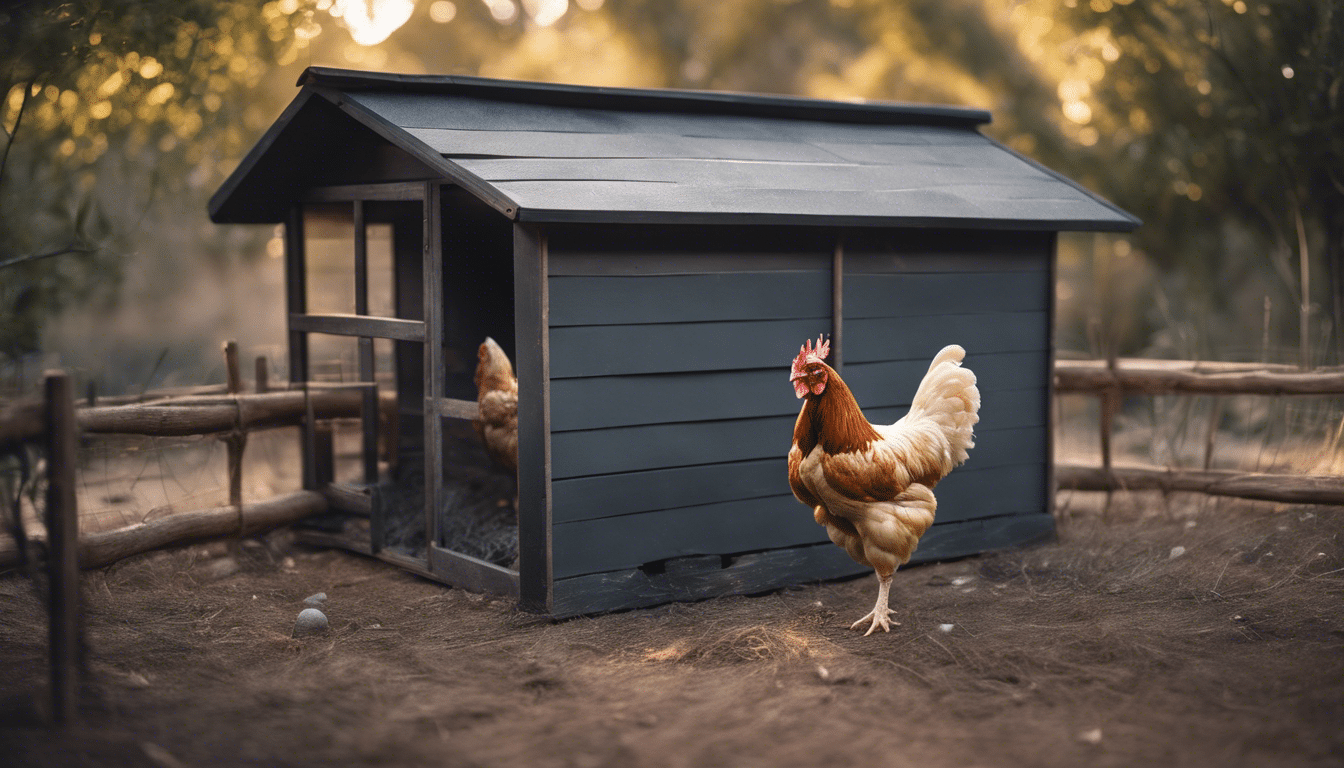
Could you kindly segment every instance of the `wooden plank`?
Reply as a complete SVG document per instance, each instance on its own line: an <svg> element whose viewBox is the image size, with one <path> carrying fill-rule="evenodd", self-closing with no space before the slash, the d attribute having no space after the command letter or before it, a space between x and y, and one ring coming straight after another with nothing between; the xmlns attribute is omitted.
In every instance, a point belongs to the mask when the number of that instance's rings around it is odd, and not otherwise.
<svg viewBox="0 0 1344 768"><path fill-rule="evenodd" d="M741 500L610 518L554 524L554 572L557 579L582 574L636 567L662 559L691 555L717 554L770 549L827 541L825 530L816 524L811 515L790 495Z"/></svg>
<svg viewBox="0 0 1344 768"><path fill-rule="evenodd" d="M535 130L471 130L409 127L406 131L450 158L476 157L615 158L714 158L740 160L766 160L804 162L836 162L841 156L812 145L791 141L755 139L733 139L667 134L581 133Z"/></svg>
<svg viewBox="0 0 1344 768"><path fill-rule="evenodd" d="M479 406L477 402L444 397L430 402L431 412L441 417L453 418L467 420L477 420L480 416Z"/></svg>
<svg viewBox="0 0 1344 768"><path fill-rule="evenodd" d="M556 523L741 499L778 495L787 485L787 463L784 454L774 458L652 470L556 480L553 484L553 515Z"/></svg>
<svg viewBox="0 0 1344 768"><path fill-rule="evenodd" d="M1048 314L1043 308L1039 311L923 316L903 318L853 318L848 321L847 360L849 364L893 359L898 356L931 359L944 345L958 343L967 349L968 355L979 352L1008 352L1044 350L1049 339Z"/></svg>
<svg viewBox="0 0 1344 768"><path fill-rule="evenodd" d="M787 454L796 415L775 417L650 425L552 433L553 462L552 472L555 479L722 462L770 458ZM1043 453L1046 436L1040 426L977 432L977 444L972 454L978 466L999 466L1037 460Z"/></svg>
<svg viewBox="0 0 1344 768"><path fill-rule="evenodd" d="M786 385L789 366L804 341L832 330L829 316L797 320L753 320L716 323L677 322L660 325L613 325L552 328L548 335L556 357L552 373L555 379L586 377L689 372L738 371L748 369L775 369L784 371Z"/></svg>
<svg viewBox="0 0 1344 768"><path fill-rule="evenodd" d="M551 276L550 283L553 303L552 328L563 326L619 325L677 322L703 322L787 320L831 317L829 269L819 269L815 260L808 259L809 268L790 271L747 271L760 266L745 257L733 261L739 272L680 275L636 276ZM629 259L647 258L666 263L658 254ZM709 258L703 258L700 263L708 267ZM694 262L683 267L693 270Z"/></svg>
<svg viewBox="0 0 1344 768"><path fill-rule="evenodd" d="M558 379L552 381L552 429L556 432L635 425L748 418L798 413L801 406L788 382L788 370L782 367L760 370ZM982 388L982 410L995 427L1045 423L1038 411L1044 407L1044 376L1022 366L1007 383L984 377ZM890 423L904 415L928 366L926 361L911 362L897 379L861 375L851 387L869 421L880 424ZM1033 387L1005 389L1033 378L1038 379Z"/></svg>
<svg viewBox="0 0 1344 768"><path fill-rule="evenodd" d="M425 523L426 541L431 544L438 542L438 510L442 508L443 494L443 445L444 433L442 419L434 415L434 404L444 396L445 378L443 283L443 264L444 256L442 186L436 182L427 182L425 186L423 205L422 305L424 314L423 329L423 392L424 396L423 441L425 489Z"/></svg>
<svg viewBox="0 0 1344 768"><path fill-rule="evenodd" d="M80 582L78 512L76 497L76 470L78 463L78 428L75 417L72 381L64 372L51 372L45 376L45 416L47 479L45 519L48 553L47 564L48 590L51 712L57 725L71 725L77 720L84 640L82 595Z"/></svg>
<svg viewBox="0 0 1344 768"><path fill-rule="evenodd" d="M840 548L828 543L740 555L728 558L728 567L713 568L711 563L702 559L695 561L701 567L675 568L671 562L663 572L653 573L637 568L556 580L553 613L556 618L657 605L668 602L696 600L734 594L755 594L796 584L850 577L872 572L851 560ZM1034 544L1051 539L1055 532L1051 515L1034 514L934 526L923 539L911 562L918 563L964 556L997 549Z"/></svg>
<svg viewBox="0 0 1344 768"><path fill-rule="evenodd" d="M425 338L425 323L415 320L340 314L295 314L290 316L290 328L310 333L321 333L335 335L392 339L402 341L423 342Z"/></svg>
<svg viewBox="0 0 1344 768"><path fill-rule="evenodd" d="M765 416L796 415L801 406L789 384L787 367L765 370L605 377L586 379L560 379L551 381L553 402L552 428L555 432L646 424L750 418Z"/></svg>
<svg viewBox="0 0 1344 768"><path fill-rule="evenodd" d="M850 275L845 287L846 318L903 317L972 314L1044 310L1054 300L1048 272L1013 271L1006 272L872 274Z"/></svg>
<svg viewBox="0 0 1344 768"><path fill-rule="evenodd" d="M513 254L516 328L516 372L519 382L518 422L519 566L520 587L519 602L524 609L544 613L550 610L552 595L552 502L551 493L553 449L551 430L550 356L547 329L549 321L549 296L547 274L548 249L546 233L529 225L515 225Z"/></svg>
<svg viewBox="0 0 1344 768"><path fill-rule="evenodd" d="M873 274L939 272L959 274L983 271L1047 271L1053 252L1053 234L1049 232L1029 231L1002 232L960 228L950 229L866 228L846 232L850 274Z"/></svg>
<svg viewBox="0 0 1344 768"><path fill-rule="evenodd" d="M982 389L981 419L975 429L977 434L1002 429L1025 427L1045 427L1049 409L1046 389L1014 390ZM909 408L908 402L892 406L866 407L862 411L873 424L889 424L904 416Z"/></svg>
<svg viewBox="0 0 1344 768"><path fill-rule="evenodd" d="M519 573L474 557L432 545L429 550L430 569L437 577L446 581L453 586L475 592L483 592L501 595L514 599L519 598Z"/></svg>
<svg viewBox="0 0 1344 768"><path fill-rule="evenodd" d="M1081 191L1059 187L1059 199L1041 200L1017 198L1012 188L1003 188L998 196L987 196L987 188L971 183L959 186L920 185L907 187L899 180L888 188L835 190L723 187L700 187L648 181L566 180L485 181L518 204L519 218L533 221L654 222L683 223L679 216L691 217L684 224L699 220L735 223L785 224L789 223L848 224L866 220L880 226L953 226L1025 229L1033 226L1072 230L1093 227L1132 227L1132 223Z"/></svg>
<svg viewBox="0 0 1344 768"><path fill-rule="evenodd" d="M851 560L843 551L829 543L742 555L734 558L730 567L670 568L660 573L651 573L637 568L557 580L552 615L557 618L650 606L676 601L690 601L735 594L756 594L796 584L855 576L869 570Z"/></svg>
<svg viewBox="0 0 1344 768"><path fill-rule="evenodd" d="M1008 198L1057 198L1061 200L1085 200L1085 196L993 147L988 153L1005 161L979 164L947 162L946 149L893 147L894 158L884 164L860 164L833 157L824 161L754 160L707 158L453 158L456 163L482 179L499 185L538 181L574 182L586 185L596 182L643 182L686 189L781 190L848 193L858 190L885 191L917 189L944 190L972 187L961 192L962 197Z"/></svg>
<svg viewBox="0 0 1344 768"><path fill-rule="evenodd" d="M770 119L777 118L823 120L865 126L935 126L950 133L954 128L966 132L991 120L986 110L961 107L869 101L865 102L835 101L801 97L689 90L598 87L519 81L509 81L461 75L413 75L361 72L323 67L308 67L299 83L347 89L381 98L370 102L407 108L406 102L392 100L402 96L429 102L467 100L503 101L508 106L542 106L553 109L577 106L605 111L667 112L718 119L745 116ZM544 127L554 130L556 121L553 117ZM508 113L486 113L487 118ZM408 123L415 126L425 121L417 120ZM501 128L487 122L486 127Z"/></svg>
<svg viewBox="0 0 1344 768"><path fill-rule="evenodd" d="M309 341L307 333L294 327L292 318L307 313L306 246L304 230L304 212L302 203L290 207L285 227L285 264L287 331L287 350L290 384L309 382ZM305 419L300 428L301 475L304 488L312 490L317 488L314 459L314 424L312 419Z"/></svg>
<svg viewBox="0 0 1344 768"><path fill-rule="evenodd" d="M328 504L331 510L363 517L371 517L373 508L371 487L363 487L342 483L327 483L319 491Z"/></svg>
<svg viewBox="0 0 1344 768"><path fill-rule="evenodd" d="M556 480L554 487L553 513L556 524L780 495L787 487L787 463L782 454L779 458ZM1042 511L1045 497L1043 471L1040 462L980 467L972 450L972 459L937 486L938 521ZM798 509L805 514L809 511L800 505Z"/></svg>
<svg viewBox="0 0 1344 768"><path fill-rule="evenodd" d="M1166 492L1191 492L1292 504L1317 504L1344 505L1344 478L1337 476L1303 475L1285 475L1241 472L1230 470L1177 470L1154 467L1115 467L1111 469L1064 464L1057 468L1060 487L1092 491L1159 490Z"/></svg>
<svg viewBox="0 0 1344 768"><path fill-rule="evenodd" d="M1089 361L1059 361L1055 368L1055 383L1061 392L1100 394L1110 391L1119 391L1152 395L1169 394L1217 394L1222 395L1245 394L1268 395L1344 395L1344 370L1296 372L1264 370L1250 371L1205 372L1181 369L1171 366L1145 366L1139 361L1126 361L1114 371L1094 365Z"/></svg>
<svg viewBox="0 0 1344 768"><path fill-rule="evenodd" d="M988 352L978 348L969 348L963 365L976 373L978 386L983 391L1024 389L1044 386L1049 376L1048 351L1044 349L1014 352ZM925 374L933 355L921 355L917 358L857 363L851 361L847 366L844 376L846 383L857 393L861 403L880 405L883 392L908 393L910 398Z"/></svg>
<svg viewBox="0 0 1344 768"><path fill-rule="evenodd" d="M424 193L424 182L393 182L382 183L324 186L308 187L305 191L303 201L308 202L397 201L422 201Z"/></svg>

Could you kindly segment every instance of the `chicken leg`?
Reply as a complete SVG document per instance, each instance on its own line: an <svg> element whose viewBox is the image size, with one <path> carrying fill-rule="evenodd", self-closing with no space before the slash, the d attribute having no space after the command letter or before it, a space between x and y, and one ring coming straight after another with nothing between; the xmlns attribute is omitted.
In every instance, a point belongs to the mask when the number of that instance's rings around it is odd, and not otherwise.
<svg viewBox="0 0 1344 768"><path fill-rule="evenodd" d="M866 637L880 627L884 632L889 632L891 624L899 626L900 622L892 622L888 617L893 613L889 607L889 592L892 580L894 574L889 574L884 577L879 572L879 594L873 610L850 626L850 630L856 630L861 629L863 624L871 619L871 623L864 635Z"/></svg>

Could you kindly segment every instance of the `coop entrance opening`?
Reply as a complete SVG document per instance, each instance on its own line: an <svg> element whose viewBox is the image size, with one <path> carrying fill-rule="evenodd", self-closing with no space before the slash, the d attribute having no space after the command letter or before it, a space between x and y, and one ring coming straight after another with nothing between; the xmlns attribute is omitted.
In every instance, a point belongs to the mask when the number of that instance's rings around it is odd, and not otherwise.
<svg viewBox="0 0 1344 768"><path fill-rule="evenodd" d="M451 570L464 562L444 553L465 556L467 564L478 561L516 571L518 552L516 470L487 451L486 436L476 425L478 350L487 338L493 339L509 362L514 359L515 344L512 225L505 217L456 187L441 187L426 204L431 242L424 252L440 256L421 266L425 313L425 358L407 364L398 381L419 380L419 392L398 386L400 401L421 406L412 415L420 430L401 429L403 459L378 490L382 540L377 545L428 562L431 570Z"/></svg>

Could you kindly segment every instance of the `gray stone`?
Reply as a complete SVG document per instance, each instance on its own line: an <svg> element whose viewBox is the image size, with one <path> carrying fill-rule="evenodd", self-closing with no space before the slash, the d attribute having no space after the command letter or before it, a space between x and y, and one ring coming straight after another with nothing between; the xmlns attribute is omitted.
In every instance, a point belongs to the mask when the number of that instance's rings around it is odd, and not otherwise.
<svg viewBox="0 0 1344 768"><path fill-rule="evenodd" d="M323 634L327 632L329 627L328 619L323 612L315 608L306 608L300 612L295 623L293 636L300 637Z"/></svg>
<svg viewBox="0 0 1344 768"><path fill-rule="evenodd" d="M326 592L318 592L308 597L303 600L304 605L314 608L318 608L325 604L328 598Z"/></svg>

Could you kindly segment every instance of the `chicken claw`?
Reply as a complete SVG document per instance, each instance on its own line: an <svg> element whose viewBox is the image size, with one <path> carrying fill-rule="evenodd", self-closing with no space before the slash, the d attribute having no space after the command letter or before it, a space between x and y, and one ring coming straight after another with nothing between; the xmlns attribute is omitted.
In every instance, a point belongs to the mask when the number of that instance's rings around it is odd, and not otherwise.
<svg viewBox="0 0 1344 768"><path fill-rule="evenodd" d="M856 630L861 629L864 623L871 619L871 624L864 636L871 635L879 626L885 632L889 632L892 624L900 626L900 622L893 622L889 618L893 612L889 607L889 591L893 576L889 575L884 578L879 575L879 594L873 610L850 626L850 630Z"/></svg>
<svg viewBox="0 0 1344 768"><path fill-rule="evenodd" d="M900 622L892 621L888 617L894 612L886 606L879 606L851 625L850 630L859 630L870 618L872 622L868 629L864 634L865 637L871 634L880 627L885 632L889 632L892 625L900 626Z"/></svg>

